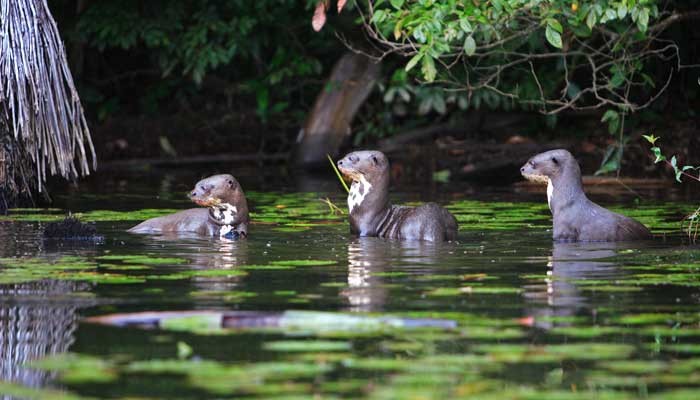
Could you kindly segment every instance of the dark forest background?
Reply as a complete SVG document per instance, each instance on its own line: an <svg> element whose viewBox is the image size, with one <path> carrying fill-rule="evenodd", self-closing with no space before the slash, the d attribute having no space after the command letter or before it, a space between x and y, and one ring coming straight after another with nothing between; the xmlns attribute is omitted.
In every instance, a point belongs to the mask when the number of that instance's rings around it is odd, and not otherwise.
<svg viewBox="0 0 700 400"><path fill-rule="evenodd" d="M250 154L275 154L291 152L299 131L335 62L348 51L346 44L371 51L374 47L359 19L357 8L349 6L339 15L330 6L327 25L318 33L310 27L316 1L225 1L205 0L171 1L107 0L90 2L82 0L50 0L49 5L64 38L72 70L89 121L99 161L227 153ZM581 151L590 152L600 162L608 148L620 139L602 119L607 108L581 112L566 110L554 115L543 115L538 110L486 95L468 103L446 90L444 85L419 83L421 76L405 72L407 58L391 53L383 59L380 81L352 124L352 133L344 146L374 147L379 140L409 131L438 124L463 127L448 131L452 143L504 143L515 136L538 142L558 141L573 142ZM627 117L625 147L630 148L627 172L633 174L640 162L646 162L648 149L639 136L652 132L664 138L665 149L689 161L700 160L697 119L700 108L699 68L686 68L675 71L669 87L650 107ZM693 19L672 25L662 36L677 43L682 64L700 64L700 25ZM657 60L644 67L650 79L662 83L672 64ZM664 5L682 13L699 9L700 1L668 2ZM489 122L512 122L504 125Z"/></svg>

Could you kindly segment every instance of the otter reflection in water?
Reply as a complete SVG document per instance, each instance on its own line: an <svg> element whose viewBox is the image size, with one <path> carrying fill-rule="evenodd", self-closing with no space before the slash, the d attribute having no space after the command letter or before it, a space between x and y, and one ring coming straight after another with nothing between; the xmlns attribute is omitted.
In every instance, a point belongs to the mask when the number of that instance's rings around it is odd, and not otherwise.
<svg viewBox="0 0 700 400"><path fill-rule="evenodd" d="M547 277L540 283L525 285L525 300L529 304L525 315L533 317L535 326L544 329L550 329L557 325L570 325L566 317L583 316L595 316L596 308L606 302L620 302L619 298L610 296L605 293L585 292L586 280L604 280L613 282L617 278L622 277L624 272L618 268L617 264L606 259L616 256L620 250L628 249L630 243L609 242L595 243L555 243L548 264Z"/></svg>
<svg viewBox="0 0 700 400"><path fill-rule="evenodd" d="M389 297L386 279L376 275L393 272L393 267L400 267L400 272L410 272L411 268L418 272L423 272L434 268L440 255L440 249L444 244L420 241L389 241L368 237L361 237L351 240L348 244L348 275L347 279L348 287L339 294L346 299L349 311L378 311L383 309Z"/></svg>

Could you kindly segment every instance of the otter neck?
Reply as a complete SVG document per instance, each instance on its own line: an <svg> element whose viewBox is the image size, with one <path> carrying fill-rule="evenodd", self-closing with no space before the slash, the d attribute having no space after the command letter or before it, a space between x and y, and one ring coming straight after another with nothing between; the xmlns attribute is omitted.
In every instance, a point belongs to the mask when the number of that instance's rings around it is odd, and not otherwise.
<svg viewBox="0 0 700 400"><path fill-rule="evenodd" d="M389 207L388 196L388 189L389 179L388 172L384 172L368 179L368 178L362 174L359 180L353 181L348 197L348 206L350 217L351 232L363 235L369 235L373 234L381 218Z"/></svg>
<svg viewBox="0 0 700 400"><path fill-rule="evenodd" d="M561 169L559 173L549 178L547 194L548 194L548 201L550 209L554 217L559 213L570 207L583 199L587 199L583 190L583 186L581 176L580 169L576 163L567 165Z"/></svg>
<svg viewBox="0 0 700 400"><path fill-rule="evenodd" d="M248 211L247 202L242 191L238 190L222 198L218 204L209 207L209 215L212 222L218 225L236 225L242 222L248 222Z"/></svg>

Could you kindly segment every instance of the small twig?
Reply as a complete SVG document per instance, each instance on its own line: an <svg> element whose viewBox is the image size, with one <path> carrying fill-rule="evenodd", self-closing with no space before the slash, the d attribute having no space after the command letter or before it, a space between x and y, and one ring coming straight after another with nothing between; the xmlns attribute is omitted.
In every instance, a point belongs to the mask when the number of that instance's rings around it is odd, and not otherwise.
<svg viewBox="0 0 700 400"><path fill-rule="evenodd" d="M335 215L336 214L344 215L345 213L346 212L332 202L329 198L324 198L326 199L320 199L318 200L326 204L329 208L331 213Z"/></svg>

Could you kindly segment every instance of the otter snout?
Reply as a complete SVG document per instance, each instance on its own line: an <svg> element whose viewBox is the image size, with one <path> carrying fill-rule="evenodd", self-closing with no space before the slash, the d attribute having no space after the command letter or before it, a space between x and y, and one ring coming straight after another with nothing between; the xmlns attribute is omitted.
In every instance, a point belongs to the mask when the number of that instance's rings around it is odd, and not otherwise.
<svg viewBox="0 0 700 400"><path fill-rule="evenodd" d="M340 172L345 176L350 176L354 170L354 164L355 164L351 158L347 156L337 162L337 165Z"/></svg>

